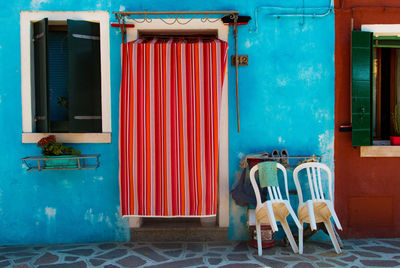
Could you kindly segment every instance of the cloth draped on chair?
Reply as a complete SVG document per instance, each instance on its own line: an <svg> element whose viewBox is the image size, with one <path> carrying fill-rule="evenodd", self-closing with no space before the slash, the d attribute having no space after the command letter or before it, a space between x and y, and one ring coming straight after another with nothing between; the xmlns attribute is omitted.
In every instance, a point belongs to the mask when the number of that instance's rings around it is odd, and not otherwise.
<svg viewBox="0 0 400 268"><path fill-rule="evenodd" d="M217 207L219 122L222 89L227 62L227 43L216 39L191 41L183 39L153 39L147 40L139 39L133 42L122 44L121 50L122 60L122 73L120 99L119 166L121 210L123 215L172 217L189 216L215 216Z"/></svg>

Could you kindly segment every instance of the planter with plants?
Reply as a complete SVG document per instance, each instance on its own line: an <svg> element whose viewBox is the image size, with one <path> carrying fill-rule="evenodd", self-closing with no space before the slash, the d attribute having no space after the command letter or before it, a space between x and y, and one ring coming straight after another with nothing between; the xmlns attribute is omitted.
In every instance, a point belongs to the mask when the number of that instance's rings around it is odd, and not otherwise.
<svg viewBox="0 0 400 268"><path fill-rule="evenodd" d="M78 161L79 161L76 157L81 155L81 152L71 147L64 146L63 144L56 141L56 137L54 135L50 135L43 138L37 143L37 146L42 148L42 154L47 158L44 160L45 166L44 168L48 169L77 168L78 166Z"/></svg>
<svg viewBox="0 0 400 268"><path fill-rule="evenodd" d="M394 132L394 136L390 136L390 141L391 145L400 145L400 106L398 105L395 106L395 111L394 111L392 116L393 120Z"/></svg>

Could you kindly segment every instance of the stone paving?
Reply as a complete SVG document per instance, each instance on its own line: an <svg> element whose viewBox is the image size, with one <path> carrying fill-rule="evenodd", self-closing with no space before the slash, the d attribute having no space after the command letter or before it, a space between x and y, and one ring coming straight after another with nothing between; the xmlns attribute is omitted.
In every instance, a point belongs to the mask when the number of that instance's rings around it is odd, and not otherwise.
<svg viewBox="0 0 400 268"><path fill-rule="evenodd" d="M323 242L307 241L304 245L304 255L293 254L290 247L276 246L264 250L262 258L258 256L256 249L248 246L246 242L228 242L182 243L178 242L172 243L111 242L107 243L23 246L0 246L0 267L14 267L18 268L35 267L105 267L109 268L118 267L161 267L165 268L192 267L222 267L226 268L245 267L353 267L400 267L400 239L365 239L360 240L344 240L343 254L337 255L329 241Z"/></svg>

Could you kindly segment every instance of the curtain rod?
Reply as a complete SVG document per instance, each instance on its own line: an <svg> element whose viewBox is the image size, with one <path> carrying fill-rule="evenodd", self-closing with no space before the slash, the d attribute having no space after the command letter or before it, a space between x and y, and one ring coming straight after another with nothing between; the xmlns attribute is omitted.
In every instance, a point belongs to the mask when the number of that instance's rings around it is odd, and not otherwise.
<svg viewBox="0 0 400 268"><path fill-rule="evenodd" d="M131 11L133 12L127 11L116 11L118 12L113 12L113 14L117 14L122 16L137 15L166 15L177 14L182 15L189 14L193 15L196 14L201 15L199 14L211 15L216 14L214 15L223 14L227 14L225 15L234 14L239 14L239 11L152 11Z"/></svg>

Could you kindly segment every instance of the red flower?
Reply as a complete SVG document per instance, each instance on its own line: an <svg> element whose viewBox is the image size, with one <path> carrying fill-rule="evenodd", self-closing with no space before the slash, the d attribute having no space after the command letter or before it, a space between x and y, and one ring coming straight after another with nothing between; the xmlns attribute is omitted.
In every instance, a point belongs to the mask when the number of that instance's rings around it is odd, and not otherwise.
<svg viewBox="0 0 400 268"><path fill-rule="evenodd" d="M56 139L55 135L50 135L46 137L45 137L38 141L37 146L42 147L42 148L48 144L57 142L56 141Z"/></svg>

